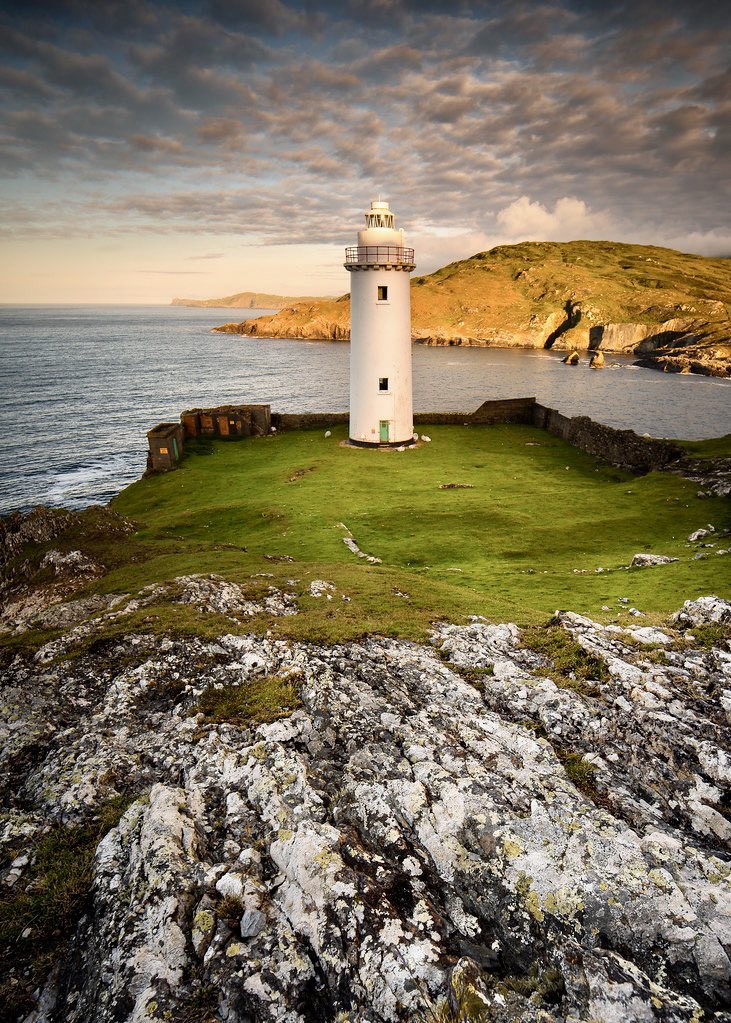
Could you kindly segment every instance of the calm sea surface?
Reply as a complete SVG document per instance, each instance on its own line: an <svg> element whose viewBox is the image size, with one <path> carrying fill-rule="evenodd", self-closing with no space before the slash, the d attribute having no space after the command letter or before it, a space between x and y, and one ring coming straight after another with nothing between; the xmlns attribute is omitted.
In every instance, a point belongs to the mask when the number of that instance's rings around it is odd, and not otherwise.
<svg viewBox="0 0 731 1023"><path fill-rule="evenodd" d="M246 318L247 312L176 307L5 307L0 307L0 431L0 513L41 504L78 508L107 500L144 471L147 430L161 421L176 419L185 408L226 403L266 402L276 411L346 411L348 404L348 344L255 339L210 333L210 327L231 318ZM731 380L671 375L633 367L627 358L601 371L561 365L561 352L416 347L414 351L414 407L420 411L470 411L487 398L530 396L569 415L585 414L607 424L657 436L697 439L731 433Z"/></svg>

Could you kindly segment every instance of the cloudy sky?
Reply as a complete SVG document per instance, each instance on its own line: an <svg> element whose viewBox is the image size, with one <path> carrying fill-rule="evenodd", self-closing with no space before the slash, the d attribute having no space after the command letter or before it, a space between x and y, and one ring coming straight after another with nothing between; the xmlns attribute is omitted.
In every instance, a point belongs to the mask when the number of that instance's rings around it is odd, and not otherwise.
<svg viewBox="0 0 731 1023"><path fill-rule="evenodd" d="M706 254L731 254L731 69L731 16L721 0L635 0L625 3L548 0L544 3L441 0L192 0L176 3L153 0L3 0L0 16L2 123L0 134L0 302L167 302L175 295L206 297L250 289L292 294L338 294L349 286L340 262L371 197L387 197L416 249L421 273L499 243L530 239L608 238L666 245Z"/></svg>

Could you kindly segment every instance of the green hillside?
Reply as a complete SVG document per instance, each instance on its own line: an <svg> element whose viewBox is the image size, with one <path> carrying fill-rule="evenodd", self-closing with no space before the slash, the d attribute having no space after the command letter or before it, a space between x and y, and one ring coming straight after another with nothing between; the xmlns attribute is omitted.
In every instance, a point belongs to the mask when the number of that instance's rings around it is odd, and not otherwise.
<svg viewBox="0 0 731 1023"><path fill-rule="evenodd" d="M186 443L186 455L177 472L148 476L124 490L112 503L112 510L135 521L137 530L124 539L92 544L72 536L68 542L108 568L107 575L90 583L89 593L129 593L185 574L215 572L242 585L258 600L271 584L296 596L301 613L291 617L252 619L244 628L313 641L342 641L373 632L422 639L437 618L463 622L471 613L526 624L544 621L558 608L579 609L597 619L633 623L630 606L644 611L646 624L701 593L729 594L728 558L687 543L687 535L710 521L716 527L719 549L729 546L724 533L731 525L727 500L697 497L698 484L664 471L637 477L612 467L531 426L430 426L431 442L404 453L341 447L347 429L300 431L233 442L200 438ZM124 619L122 629L220 628L177 606L156 604L138 620ZM637 552L669 555L680 560L657 568L625 569ZM333 600L310 594L312 580L327 580L335 586ZM354 554L343 541L349 537L380 563L370 563ZM715 444L726 454L728 438Z"/></svg>
<svg viewBox="0 0 731 1023"><path fill-rule="evenodd" d="M501 246L412 279L412 328L414 341L427 344L576 349L600 348L608 352L638 353L661 368L723 374L731 371L731 261L681 253L664 248L607 242L580 241L565 243L548 242ZM225 324L219 331L269 337L347 339L349 327L349 296L334 299L300 300L274 315L239 324Z"/></svg>

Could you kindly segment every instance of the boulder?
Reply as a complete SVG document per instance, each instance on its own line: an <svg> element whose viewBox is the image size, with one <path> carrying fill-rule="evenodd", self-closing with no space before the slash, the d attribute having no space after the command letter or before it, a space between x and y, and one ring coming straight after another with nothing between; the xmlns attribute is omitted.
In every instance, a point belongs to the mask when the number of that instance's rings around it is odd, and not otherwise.
<svg viewBox="0 0 731 1023"><path fill-rule="evenodd" d="M630 567L648 567L666 564L679 561L678 558L667 556L642 553L636 553L633 557L630 563Z"/></svg>

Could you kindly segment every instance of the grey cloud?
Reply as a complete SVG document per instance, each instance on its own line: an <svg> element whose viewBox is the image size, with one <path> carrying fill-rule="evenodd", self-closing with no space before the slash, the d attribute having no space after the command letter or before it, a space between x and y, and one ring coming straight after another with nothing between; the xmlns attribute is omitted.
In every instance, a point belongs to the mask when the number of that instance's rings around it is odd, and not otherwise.
<svg viewBox="0 0 731 1023"><path fill-rule="evenodd" d="M596 210L610 210L618 230L626 223L652 239L666 220L705 236L720 220L728 223L729 76L721 64L728 26L711 4L652 0L631 6L572 1L455 3L401 0L300 4L271 0L191 0L187 7L134 0L127 23L122 5L78 0L36 16L10 12L9 57L0 81L7 91L5 127L0 135L0 164L9 176L32 171L55 198L71 180L80 200L70 215L52 205L29 208L7 228L28 233L99 230L239 233L251 244L348 240L369 196L380 189L396 203L401 221L463 228L474 236L491 228L496 212L525 194L551 208L564 196L578 196Z"/></svg>
<svg viewBox="0 0 731 1023"><path fill-rule="evenodd" d="M53 97L56 92L40 76L23 69L11 67L0 68L0 88L8 96L16 96L22 101L47 100Z"/></svg>
<svg viewBox="0 0 731 1023"><path fill-rule="evenodd" d="M308 17L306 12L299 11L280 0L210 0L208 8L213 19L223 25L242 26L251 29L257 29L274 35L319 26L321 20L316 16Z"/></svg>

